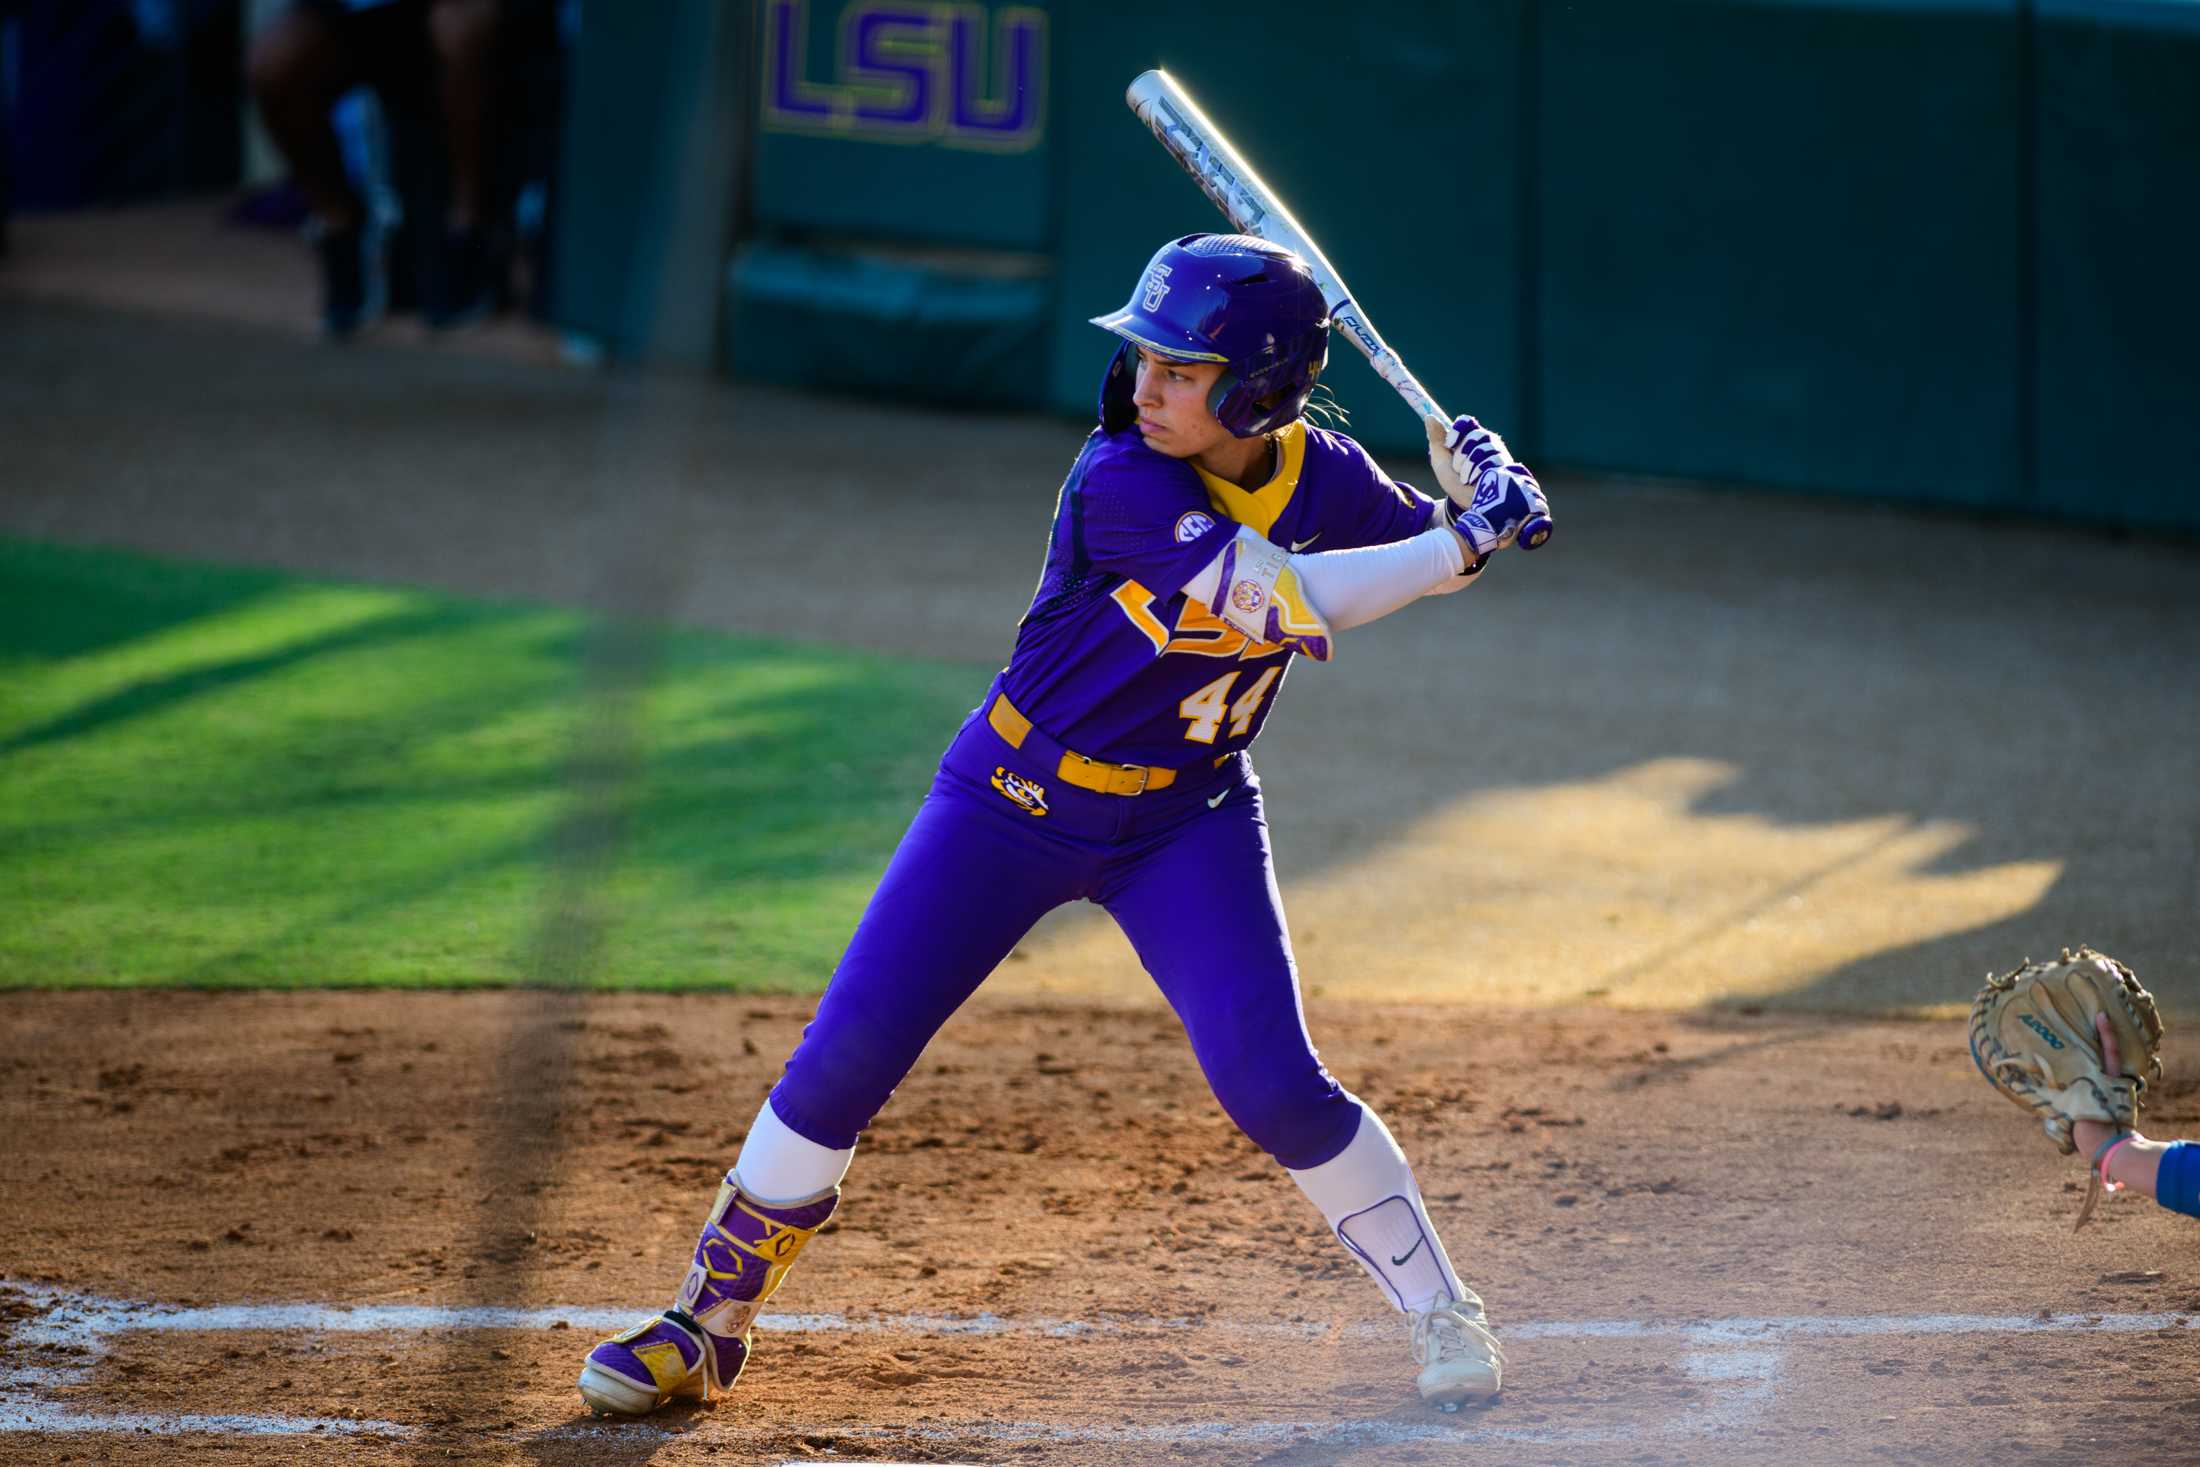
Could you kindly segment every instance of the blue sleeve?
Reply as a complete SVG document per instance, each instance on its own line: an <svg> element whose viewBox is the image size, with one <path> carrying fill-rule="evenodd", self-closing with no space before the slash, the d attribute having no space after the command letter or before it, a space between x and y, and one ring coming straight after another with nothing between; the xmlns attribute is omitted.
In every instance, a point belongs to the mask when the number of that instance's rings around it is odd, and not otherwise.
<svg viewBox="0 0 2200 1467"><path fill-rule="evenodd" d="M2178 1141L2169 1145L2160 1159L2156 1185L2157 1200L2164 1208L2189 1216L2200 1217L2200 1147L2189 1141Z"/></svg>
<svg viewBox="0 0 2200 1467"><path fill-rule="evenodd" d="M1137 581L1164 602L1220 552L1237 531L1235 523L1214 513L1198 475L1186 464L1157 453L1140 443L1122 444L1120 434L1095 444L1078 468L1072 496L1073 521L1081 558L1099 570Z"/></svg>
<svg viewBox="0 0 2200 1467"><path fill-rule="evenodd" d="M1430 527L1433 500L1410 487L1392 480L1354 439L1324 429L1309 428L1308 455L1321 455L1334 463L1336 478L1345 487L1338 517L1342 522L1334 541L1324 549L1345 549L1392 543L1418 535Z"/></svg>

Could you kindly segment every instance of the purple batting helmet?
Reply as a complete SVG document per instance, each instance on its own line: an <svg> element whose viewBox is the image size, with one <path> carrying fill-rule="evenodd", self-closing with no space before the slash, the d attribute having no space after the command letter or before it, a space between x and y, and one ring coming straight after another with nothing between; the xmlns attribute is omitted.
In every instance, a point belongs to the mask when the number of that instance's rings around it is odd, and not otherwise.
<svg viewBox="0 0 2200 1467"><path fill-rule="evenodd" d="M1111 433L1129 425L1137 415L1131 401L1138 348L1172 360L1218 362L1226 368L1212 389L1208 407L1225 428L1237 437L1253 437L1298 418L1327 360L1328 306L1305 261L1286 248L1250 235L1191 234L1166 244L1153 256L1126 306L1091 322L1123 339L1104 377L1100 397L1101 425Z"/></svg>

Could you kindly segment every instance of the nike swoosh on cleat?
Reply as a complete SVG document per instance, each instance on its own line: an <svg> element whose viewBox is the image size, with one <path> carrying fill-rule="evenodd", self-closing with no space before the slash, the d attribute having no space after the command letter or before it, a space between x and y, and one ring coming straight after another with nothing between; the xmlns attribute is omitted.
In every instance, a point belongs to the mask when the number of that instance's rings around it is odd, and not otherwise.
<svg viewBox="0 0 2200 1467"><path fill-rule="evenodd" d="M1393 1266L1401 1266L1412 1257L1421 1245L1421 1241L1418 1240L1406 1254L1392 1258L1391 1262Z"/></svg>
<svg viewBox="0 0 2200 1467"><path fill-rule="evenodd" d="M1291 553L1299 553L1319 539L1323 532L1317 532L1303 541L1295 541L1290 544Z"/></svg>

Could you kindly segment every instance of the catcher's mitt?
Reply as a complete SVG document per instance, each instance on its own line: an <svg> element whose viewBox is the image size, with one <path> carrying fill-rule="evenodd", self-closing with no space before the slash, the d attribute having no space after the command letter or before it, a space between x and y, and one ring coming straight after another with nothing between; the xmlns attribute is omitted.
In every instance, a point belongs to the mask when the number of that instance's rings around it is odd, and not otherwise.
<svg viewBox="0 0 2200 1467"><path fill-rule="evenodd" d="M2074 1152L2073 1122L2086 1119L2122 1129L2134 1129L2147 1084L2161 1077L2159 1050L2163 1027L2154 999L2126 966L2087 947L2063 952L2060 961L2026 964L2008 973L1989 977L1974 1003L1970 1023L1970 1050L1981 1073L2004 1097L2039 1116L2046 1134L2066 1154ZM2121 1072L2109 1074L2095 1026L2096 1015L2106 1015L2118 1050ZM2079 1227L2091 1216L2100 1184L2096 1173L2079 1216Z"/></svg>

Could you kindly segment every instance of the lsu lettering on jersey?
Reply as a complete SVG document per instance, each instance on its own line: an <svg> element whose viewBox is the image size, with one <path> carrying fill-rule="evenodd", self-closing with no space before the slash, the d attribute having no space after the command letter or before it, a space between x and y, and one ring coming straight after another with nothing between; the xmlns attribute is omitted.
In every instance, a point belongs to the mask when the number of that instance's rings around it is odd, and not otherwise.
<svg viewBox="0 0 2200 1467"><path fill-rule="evenodd" d="M1252 744L1277 696L1294 651L1241 634L1183 591L1184 584L1221 552L1243 524L1295 554L1351 549L1408 539L1430 527L1433 500L1389 479L1356 441L1299 420L1281 432L1278 471L1266 485L1247 490L1147 447L1134 427L1091 433L1060 491L1044 568L1031 606L1023 618L1001 687L1019 711L1059 743L1095 759L1180 769Z"/></svg>

